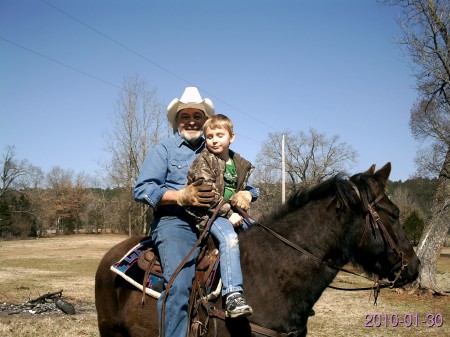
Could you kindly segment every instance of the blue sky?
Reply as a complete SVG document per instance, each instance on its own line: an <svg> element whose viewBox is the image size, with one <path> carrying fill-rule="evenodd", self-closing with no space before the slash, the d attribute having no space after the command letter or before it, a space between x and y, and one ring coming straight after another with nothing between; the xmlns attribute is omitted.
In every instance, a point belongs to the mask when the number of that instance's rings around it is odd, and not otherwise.
<svg viewBox="0 0 450 337"><path fill-rule="evenodd" d="M115 103L124 78L137 74L157 90L159 100L165 107L174 97L180 97L186 86L198 86L203 96L213 99L217 112L226 114L234 121L237 139L232 147L253 162L269 132L316 129L330 137L335 135L358 151L359 157L350 173L356 173L364 170L374 163L379 167L390 161L393 166L391 180L406 180L415 172L414 159L418 144L413 138L409 129L409 114L416 97L411 69L396 40L401 34L397 21L398 9L380 6L375 0L229 0L217 1L133 0L0 0L0 148L2 152L6 145L15 145L18 158L25 159L47 171L56 166L94 175L101 174L99 161L106 160L104 133L112 128Z"/></svg>

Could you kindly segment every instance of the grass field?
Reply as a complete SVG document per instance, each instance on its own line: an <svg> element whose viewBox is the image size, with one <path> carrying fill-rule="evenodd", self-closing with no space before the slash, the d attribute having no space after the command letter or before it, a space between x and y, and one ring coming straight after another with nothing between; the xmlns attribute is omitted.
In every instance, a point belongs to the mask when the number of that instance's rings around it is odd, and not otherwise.
<svg viewBox="0 0 450 337"><path fill-rule="evenodd" d="M63 298L76 306L77 313L73 315L58 313L43 315L12 315L0 314L0 336L5 337L93 336L98 337L96 314L94 303L94 275L100 259L109 248L127 237L118 235L81 235L18 241L0 241L0 303L23 303L38 296L63 289ZM355 292L346 292L327 289L315 306L316 315L310 318L308 325L309 337L352 336L437 336L450 336L450 296L436 297L426 294L421 296L410 294L406 291L383 289L378 300L378 305L374 306L369 291ZM450 291L450 249L446 248L439 261L438 272L439 285L446 291ZM339 274L334 284L345 287L358 287L361 281L353 276ZM394 326L397 320L408 321ZM426 326L432 324L431 317L435 320L433 328Z"/></svg>

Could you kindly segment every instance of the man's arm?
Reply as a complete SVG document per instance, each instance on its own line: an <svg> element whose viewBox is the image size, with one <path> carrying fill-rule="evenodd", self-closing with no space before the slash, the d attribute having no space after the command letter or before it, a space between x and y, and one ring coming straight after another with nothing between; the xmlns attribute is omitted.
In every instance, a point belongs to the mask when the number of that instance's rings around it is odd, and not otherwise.
<svg viewBox="0 0 450 337"><path fill-rule="evenodd" d="M167 150L163 145L158 145L150 150L141 168L140 174L136 182L134 190L134 200L148 204L152 207L156 207L160 202L160 201L168 190L165 185L165 181L167 172Z"/></svg>
<svg viewBox="0 0 450 337"><path fill-rule="evenodd" d="M212 187L200 181L179 190L173 189L169 189L166 185L166 181L168 161L168 150L164 146L160 145L150 151L142 166L140 175L136 183L134 191L134 197L136 201L146 203L153 207L165 205L175 205L184 206L189 205L201 207L208 207L215 201L215 195L212 191Z"/></svg>
<svg viewBox="0 0 450 337"><path fill-rule="evenodd" d="M177 204L178 194L179 191L175 190L167 190L162 196L158 204L159 206L168 205Z"/></svg>

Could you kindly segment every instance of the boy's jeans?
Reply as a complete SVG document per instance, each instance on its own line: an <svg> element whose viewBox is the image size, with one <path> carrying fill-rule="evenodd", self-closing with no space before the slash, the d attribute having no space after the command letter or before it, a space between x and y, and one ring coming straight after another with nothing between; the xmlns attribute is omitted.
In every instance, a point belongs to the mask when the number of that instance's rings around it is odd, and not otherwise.
<svg viewBox="0 0 450 337"><path fill-rule="evenodd" d="M233 226L225 217L217 217L211 226L210 231L211 235L219 242L220 262L220 271L223 284L222 291L223 296L232 292L243 292L242 283L242 276L240 260L240 252L239 248L238 235L235 228ZM240 231L248 228L248 224L244 220L244 225L236 230Z"/></svg>

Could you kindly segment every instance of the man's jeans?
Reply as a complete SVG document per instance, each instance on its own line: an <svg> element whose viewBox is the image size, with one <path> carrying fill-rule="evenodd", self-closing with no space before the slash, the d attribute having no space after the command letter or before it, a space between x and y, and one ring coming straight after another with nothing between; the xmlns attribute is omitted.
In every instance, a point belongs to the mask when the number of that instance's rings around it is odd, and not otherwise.
<svg viewBox="0 0 450 337"><path fill-rule="evenodd" d="M173 216L166 216L159 219L155 219L152 225L151 234L152 238L155 243L159 253L163 270L164 281L166 285L175 270L187 255L197 241L197 237L195 228L185 221ZM165 305L165 337L185 337L187 330L187 316L189 305L189 297L195 273L195 261L200 249L197 249L181 271L177 275L170 289ZM159 323L161 328L161 310L164 293L163 291L158 302L158 307Z"/></svg>
<svg viewBox="0 0 450 337"><path fill-rule="evenodd" d="M217 217L211 226L210 231L211 235L219 242L220 262L220 271L223 284L222 291L222 296L236 291L243 292L242 283L242 276L240 260L240 252L239 248L238 235L235 229L228 219L221 217ZM238 231L244 230L248 228L248 224L244 220L244 226L239 227Z"/></svg>

